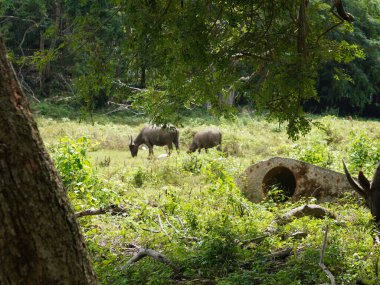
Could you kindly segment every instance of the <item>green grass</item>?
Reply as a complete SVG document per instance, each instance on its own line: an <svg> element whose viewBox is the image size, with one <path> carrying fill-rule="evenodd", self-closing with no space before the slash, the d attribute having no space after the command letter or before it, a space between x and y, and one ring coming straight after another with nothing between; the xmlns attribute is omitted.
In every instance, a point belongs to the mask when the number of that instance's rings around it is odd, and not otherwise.
<svg viewBox="0 0 380 285"><path fill-rule="evenodd" d="M377 121L354 120L350 121L330 116L313 118L322 124L323 128L313 128L310 134L296 142L289 141L284 129L259 117L244 113L232 121L207 117L188 117L180 129L180 152L164 159L157 159L158 155L167 152L163 147L155 147L155 157L148 160L148 150L140 149L138 157L132 158L128 150L129 136L135 136L146 123L142 118L128 117L114 119L104 116L95 125L68 119L49 119L41 116L37 119L39 128L46 145L51 149L66 137L74 138L73 145L84 148L76 139L84 136L92 140L83 159L88 158L93 169L80 184L70 184L69 195L76 211L113 204L119 204L128 209L128 213L121 216L103 215L81 218L80 221L100 284L176 284L178 277L169 267L148 257L127 268L123 267L135 252L129 244L147 247L161 252L181 268L181 279L187 280L188 284L198 284L199 280L209 279L221 284L320 284L329 281L318 265L324 227L327 223L331 226L325 262L340 284L354 284L356 279L364 277L373 282L379 282L376 271L378 250L372 239L374 225L371 216L361 200L350 194L336 202L323 204L338 215L338 220L318 220L305 217L280 227L278 232L259 242L253 238L260 237L277 215L297 206L314 200L308 200L278 204L268 200L258 204L250 203L241 193L233 181L252 163L275 156L294 157L342 172L341 159L345 158L351 170L356 170L362 162L366 160L365 170L373 173L374 154L379 153L380 125ZM214 126L220 129L223 135L223 153L214 150L191 155L186 153L193 133L207 126ZM296 253L285 260L268 259L268 254L290 246ZM306 238L299 240L284 238L295 231L302 231L308 234ZM72 172L67 164L61 171ZM354 141L362 138L359 144Z"/></svg>

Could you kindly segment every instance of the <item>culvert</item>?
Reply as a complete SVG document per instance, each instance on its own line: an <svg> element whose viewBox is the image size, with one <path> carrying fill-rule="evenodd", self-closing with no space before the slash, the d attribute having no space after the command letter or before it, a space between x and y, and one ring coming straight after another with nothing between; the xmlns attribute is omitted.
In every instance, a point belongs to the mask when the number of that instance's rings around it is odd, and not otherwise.
<svg viewBox="0 0 380 285"><path fill-rule="evenodd" d="M259 162L248 167L244 173L240 175L237 181L239 188L243 191L247 198L253 202L259 202L264 199L270 187L277 185L285 191L285 195L289 197L294 201L302 197L314 197L321 201L331 201L340 196L345 192L354 193L353 189L349 184L344 174L330 170L300 161L288 158L275 157L268 160Z"/></svg>
<svg viewBox="0 0 380 285"><path fill-rule="evenodd" d="M266 195L272 188L277 188L283 191L286 198L290 198L294 195L296 187L296 181L295 177L293 173L288 167L279 166L271 169L266 173L262 181L262 185L263 191Z"/></svg>

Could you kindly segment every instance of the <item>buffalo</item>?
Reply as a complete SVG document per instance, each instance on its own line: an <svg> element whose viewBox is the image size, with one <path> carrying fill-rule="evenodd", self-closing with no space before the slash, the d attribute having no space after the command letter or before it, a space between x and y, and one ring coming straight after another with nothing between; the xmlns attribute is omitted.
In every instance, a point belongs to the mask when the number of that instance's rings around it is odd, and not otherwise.
<svg viewBox="0 0 380 285"><path fill-rule="evenodd" d="M221 145L222 135L220 131L216 129L205 129L207 130L199 131L193 136L193 140L189 148L189 152L194 152L198 149L199 154L201 150L203 147L207 153L208 148L211 148L217 146L217 150L221 151Z"/></svg>
<svg viewBox="0 0 380 285"><path fill-rule="evenodd" d="M169 150L169 155L173 147L173 142L177 150L179 149L179 132L176 128L172 127L165 127L149 126L145 126L140 132L138 136L134 140L131 136L129 147L132 157L138 156L137 155L140 144L145 144L149 149L149 155L153 155L153 145L160 146L168 146Z"/></svg>
<svg viewBox="0 0 380 285"><path fill-rule="evenodd" d="M367 206L370 210L372 215L378 224L380 221L380 163L378 166L373 177L372 182L369 181L363 173L362 171L359 172L358 177L358 181L354 180L348 170L343 160L343 165L346 176L350 184L358 194L364 198Z"/></svg>

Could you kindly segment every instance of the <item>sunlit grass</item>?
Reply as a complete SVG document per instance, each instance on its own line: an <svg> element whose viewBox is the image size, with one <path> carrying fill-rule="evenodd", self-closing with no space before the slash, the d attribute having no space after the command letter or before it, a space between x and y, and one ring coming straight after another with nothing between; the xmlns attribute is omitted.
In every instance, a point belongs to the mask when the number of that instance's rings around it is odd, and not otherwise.
<svg viewBox="0 0 380 285"><path fill-rule="evenodd" d="M350 195L338 201L323 204L337 215L337 220L318 220L307 217L296 220L280 228L278 232L258 243L249 241L262 235L275 217L299 205L316 201L306 199L302 201L277 204L270 201L255 205L244 198L233 182L250 164L276 156L310 159L331 169L342 172L341 159L349 160L351 142L363 131L368 137L370 146L375 147L380 135L380 125L378 121L352 120L330 116L314 117L315 121L321 123L321 128L314 127L308 135L295 142L288 139L284 127L266 121L259 117L244 114L232 121L207 117L187 118L180 130L180 152L173 151L170 157L159 159L159 155L168 151L163 147L154 147L154 157L149 158L147 149L140 149L137 157L132 158L128 148L130 135L134 137L147 122L142 119L113 123L105 118L99 123L93 124L65 119L57 120L38 118L38 125L44 141L49 148L58 143L65 137L78 138L85 136L92 140L87 155L103 185L90 195L94 205L120 204L129 210L124 216L101 215L79 219L101 284L172 284L173 273L169 268L148 258L123 271L118 270L135 252L127 250L129 243L158 250L185 269L184 276L190 280L206 278L217 280L221 284L312 284L320 284L328 280L318 266L320 249L325 225L331 225L330 241L326 254L326 263L337 277L340 283L353 284L357 277L367 276L371 280L376 280L373 251L372 229L373 225L372 218L368 210L358 198ZM186 154L194 132L210 126L220 129L223 135L222 152L212 149L207 153ZM287 247L293 247L297 252L285 262L273 262L264 256ZM285 236L298 231L306 232L307 237L300 240L289 239ZM77 200L74 205L86 207L87 201ZM98 201L96 197L109 197L108 201ZM106 191L107 195L100 195L97 191Z"/></svg>

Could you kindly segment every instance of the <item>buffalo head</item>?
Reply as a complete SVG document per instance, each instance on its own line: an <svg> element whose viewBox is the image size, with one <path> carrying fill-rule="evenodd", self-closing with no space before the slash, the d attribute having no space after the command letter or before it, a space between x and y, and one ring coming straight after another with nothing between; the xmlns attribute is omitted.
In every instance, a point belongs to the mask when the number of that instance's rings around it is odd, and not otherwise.
<svg viewBox="0 0 380 285"><path fill-rule="evenodd" d="M377 168L373 177L372 183L367 179L362 171L359 172L358 177L358 182L353 179L346 166L343 160L344 170L349 183L354 189L357 193L365 199L367 207L370 209L371 213L374 217L376 222L380 222L380 163Z"/></svg>
<svg viewBox="0 0 380 285"><path fill-rule="evenodd" d="M137 155L139 146L133 143L133 140L131 135L130 140L129 148L132 156L132 157L136 157Z"/></svg>

